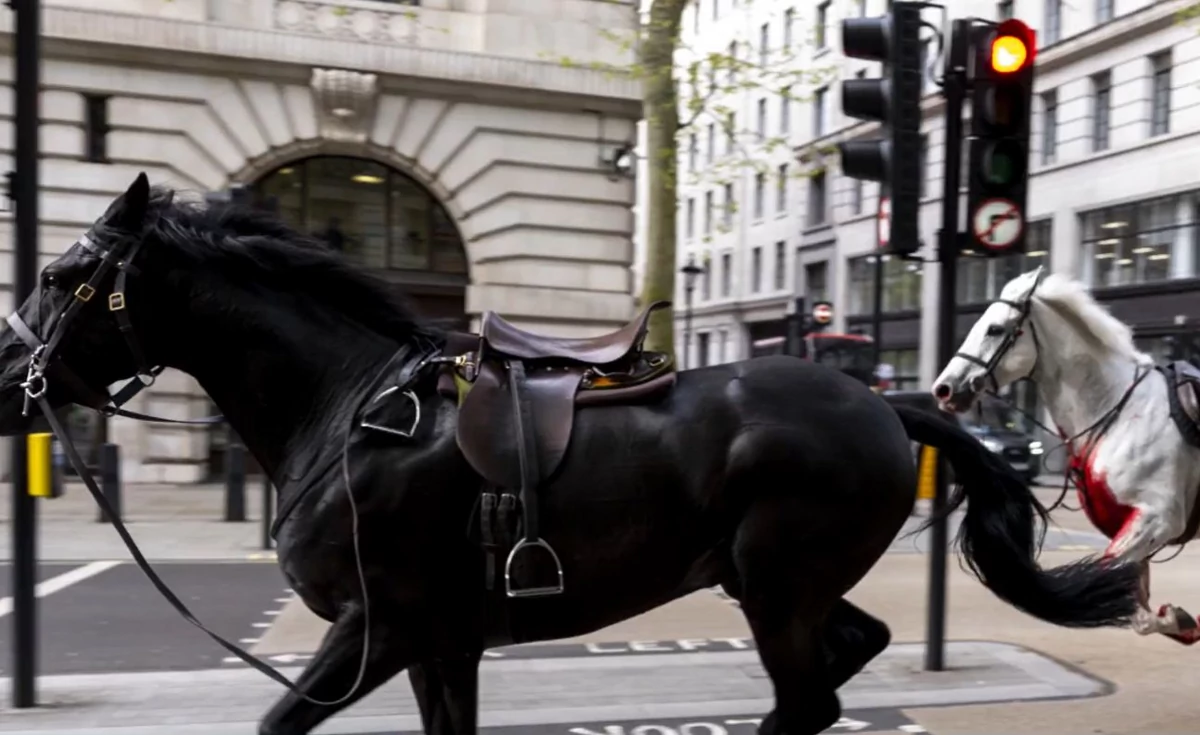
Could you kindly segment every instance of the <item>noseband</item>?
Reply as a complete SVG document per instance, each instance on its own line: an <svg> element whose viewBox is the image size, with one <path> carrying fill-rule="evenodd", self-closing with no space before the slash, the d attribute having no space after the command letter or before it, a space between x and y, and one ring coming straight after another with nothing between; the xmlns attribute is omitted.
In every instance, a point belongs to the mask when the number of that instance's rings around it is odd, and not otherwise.
<svg viewBox="0 0 1200 735"><path fill-rule="evenodd" d="M50 333L43 339L15 310L6 319L17 335L32 352L25 381L21 384L25 391L23 415L28 416L33 402L42 402L48 387L48 374L65 383L73 398L73 402L93 409L108 417L117 415L140 420L164 423L195 424L213 424L224 420L222 416L191 420L167 419L125 410L121 407L155 382L156 377L165 369L162 365L150 366L135 334L129 313L126 293L127 277L141 273L132 262L142 244L141 238L124 235L118 237L111 249L105 249L96 244L92 236L93 228L75 243L99 258L101 262L88 281L77 287L70 302L49 320ZM56 354L74 319L95 296L101 283L113 269L117 270L113 291L107 297L107 308L114 317L135 364L136 375L114 394L92 388Z"/></svg>

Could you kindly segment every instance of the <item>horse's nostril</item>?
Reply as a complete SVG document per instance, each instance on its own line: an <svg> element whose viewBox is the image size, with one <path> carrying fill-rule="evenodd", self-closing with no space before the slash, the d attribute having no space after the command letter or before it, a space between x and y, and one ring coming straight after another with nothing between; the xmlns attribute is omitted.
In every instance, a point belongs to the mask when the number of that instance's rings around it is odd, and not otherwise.
<svg viewBox="0 0 1200 735"><path fill-rule="evenodd" d="M948 398L952 395L952 390L950 386L944 383L936 386L934 394L938 398L943 400Z"/></svg>

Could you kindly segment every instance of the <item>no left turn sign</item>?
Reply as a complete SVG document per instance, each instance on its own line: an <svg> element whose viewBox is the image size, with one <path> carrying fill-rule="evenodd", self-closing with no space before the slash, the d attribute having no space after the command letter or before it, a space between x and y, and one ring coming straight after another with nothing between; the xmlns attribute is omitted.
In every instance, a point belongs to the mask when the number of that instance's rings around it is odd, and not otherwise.
<svg viewBox="0 0 1200 735"><path fill-rule="evenodd" d="M971 222L973 236L976 241L987 248L995 250L1004 250L1013 246L1023 233L1024 225L1023 217L1016 204L1009 200L1000 198L984 200L972 215Z"/></svg>

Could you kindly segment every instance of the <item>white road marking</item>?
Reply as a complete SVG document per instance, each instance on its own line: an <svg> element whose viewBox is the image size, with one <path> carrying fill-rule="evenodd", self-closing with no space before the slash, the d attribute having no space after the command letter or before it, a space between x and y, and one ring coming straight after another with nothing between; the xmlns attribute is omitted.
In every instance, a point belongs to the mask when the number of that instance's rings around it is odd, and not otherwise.
<svg viewBox="0 0 1200 735"><path fill-rule="evenodd" d="M273 625L271 623L263 622L256 622L252 623L252 627L259 628L269 628Z"/></svg>
<svg viewBox="0 0 1200 735"><path fill-rule="evenodd" d="M35 597L41 598L59 591L97 575L121 564L120 560L94 562L78 567L37 584L35 588ZM14 601L11 597L0 598L0 619L12 613Z"/></svg>
<svg viewBox="0 0 1200 735"><path fill-rule="evenodd" d="M261 639L255 638L241 638L238 642L245 644L252 644L256 643Z"/></svg>
<svg viewBox="0 0 1200 735"><path fill-rule="evenodd" d="M262 613L273 617L280 614L283 610L267 610Z"/></svg>

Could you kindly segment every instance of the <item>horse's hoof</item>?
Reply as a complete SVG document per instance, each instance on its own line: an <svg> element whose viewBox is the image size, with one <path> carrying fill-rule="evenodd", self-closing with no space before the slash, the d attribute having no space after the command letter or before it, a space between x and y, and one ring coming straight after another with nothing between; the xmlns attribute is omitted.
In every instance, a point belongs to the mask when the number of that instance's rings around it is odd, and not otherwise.
<svg viewBox="0 0 1200 735"><path fill-rule="evenodd" d="M1161 622L1161 627L1166 629L1160 631L1163 635L1184 645L1190 646L1200 640L1200 622L1183 609L1169 604L1165 604L1159 607L1157 615Z"/></svg>

